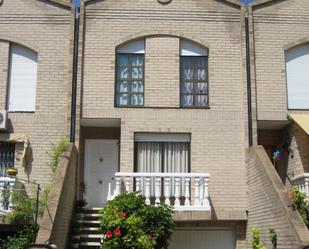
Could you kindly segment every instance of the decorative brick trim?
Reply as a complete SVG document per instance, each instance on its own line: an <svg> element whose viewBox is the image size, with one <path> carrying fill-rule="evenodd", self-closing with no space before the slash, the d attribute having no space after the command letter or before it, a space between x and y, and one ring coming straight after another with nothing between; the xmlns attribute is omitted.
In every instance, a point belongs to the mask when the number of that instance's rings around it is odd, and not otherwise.
<svg viewBox="0 0 309 249"><path fill-rule="evenodd" d="M121 39L116 42L116 47L123 44L124 43L129 42L133 40L147 38L147 37L162 36L176 37L192 41L193 42L200 44L200 45L209 49L210 49L210 45L209 45L203 40L202 40L199 38L198 37L183 33L172 31L168 31L168 32L160 30L154 30L150 31L145 31L133 34L132 34Z"/></svg>

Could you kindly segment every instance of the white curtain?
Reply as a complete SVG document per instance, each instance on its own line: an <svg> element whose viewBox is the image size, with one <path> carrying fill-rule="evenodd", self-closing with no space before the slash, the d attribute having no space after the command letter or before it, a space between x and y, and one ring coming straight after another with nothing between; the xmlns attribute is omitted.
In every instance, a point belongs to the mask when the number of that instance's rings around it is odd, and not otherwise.
<svg viewBox="0 0 309 249"><path fill-rule="evenodd" d="M163 171L167 173L187 173L189 169L188 166L188 153L189 155L188 147L188 143L178 143L168 142L164 144L164 167Z"/></svg>
<svg viewBox="0 0 309 249"><path fill-rule="evenodd" d="M157 173L161 172L168 173L187 173L189 170L189 143L179 142L137 142L137 172ZM154 195L154 180L152 180L151 191L151 195ZM173 178L171 192L173 192L174 188L174 180ZM181 193L184 194L184 188ZM183 182L180 184L183 185Z"/></svg>
<svg viewBox="0 0 309 249"><path fill-rule="evenodd" d="M152 142L138 142L138 146L137 148L138 152L137 161L138 161L137 166L137 171L139 172L152 173L157 173L161 172L162 166L162 143Z"/></svg>

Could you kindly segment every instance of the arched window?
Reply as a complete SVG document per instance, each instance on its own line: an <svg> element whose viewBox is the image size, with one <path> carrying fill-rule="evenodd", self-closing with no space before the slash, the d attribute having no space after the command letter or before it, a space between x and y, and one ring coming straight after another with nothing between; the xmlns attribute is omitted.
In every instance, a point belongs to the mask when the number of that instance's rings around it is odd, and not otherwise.
<svg viewBox="0 0 309 249"><path fill-rule="evenodd" d="M181 107L186 108L204 108L208 107L208 49L203 47L199 45L185 40L181 40L180 47L180 75L181 83L180 81L181 95Z"/></svg>
<svg viewBox="0 0 309 249"><path fill-rule="evenodd" d="M144 62L145 44L144 40L139 40L133 42L122 45L117 48L116 69L116 98L115 105L121 107L125 107L144 106Z"/></svg>
<svg viewBox="0 0 309 249"><path fill-rule="evenodd" d="M288 109L309 109L309 44L304 44L291 49L287 51L285 55L286 65L287 88L288 98Z"/></svg>
<svg viewBox="0 0 309 249"><path fill-rule="evenodd" d="M10 48L10 64L9 81L8 104L7 102L8 111L16 112L20 111L25 112L31 112L35 111L36 88L37 76L37 53L25 47L14 44L12 44Z"/></svg>

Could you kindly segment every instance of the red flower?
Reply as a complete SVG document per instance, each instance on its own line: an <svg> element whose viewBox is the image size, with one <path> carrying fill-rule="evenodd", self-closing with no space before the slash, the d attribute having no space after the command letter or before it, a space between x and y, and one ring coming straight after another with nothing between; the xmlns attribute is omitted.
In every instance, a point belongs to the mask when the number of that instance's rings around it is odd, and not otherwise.
<svg viewBox="0 0 309 249"><path fill-rule="evenodd" d="M107 231L105 235L106 238L109 239L113 236L113 233L111 231Z"/></svg>
<svg viewBox="0 0 309 249"><path fill-rule="evenodd" d="M121 236L121 230L118 228L114 230L114 234L117 236Z"/></svg>
<svg viewBox="0 0 309 249"><path fill-rule="evenodd" d="M121 213L121 217L122 219L126 218L126 213L122 212Z"/></svg>

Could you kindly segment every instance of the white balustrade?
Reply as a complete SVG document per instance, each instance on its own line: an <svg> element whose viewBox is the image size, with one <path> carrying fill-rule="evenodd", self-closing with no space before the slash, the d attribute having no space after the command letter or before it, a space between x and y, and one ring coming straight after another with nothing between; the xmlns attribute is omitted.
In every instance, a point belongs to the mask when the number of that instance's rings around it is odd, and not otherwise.
<svg viewBox="0 0 309 249"><path fill-rule="evenodd" d="M309 198L309 173L305 173L303 174L302 174L292 178L292 184L298 187L300 191L306 194L308 200Z"/></svg>
<svg viewBox="0 0 309 249"><path fill-rule="evenodd" d="M191 173L127 173L119 172L115 174L115 186L113 194L111 196L113 198L120 194L123 190L128 192L135 191L139 192L145 196L145 203L149 205L151 204L156 205L163 204L172 205L176 211L195 211L210 210L209 194L208 191L209 174Z"/></svg>
<svg viewBox="0 0 309 249"><path fill-rule="evenodd" d="M12 199L13 191L15 184L16 179L12 177L0 177L0 214L4 214L9 212L11 211L13 206L12 203Z"/></svg>

